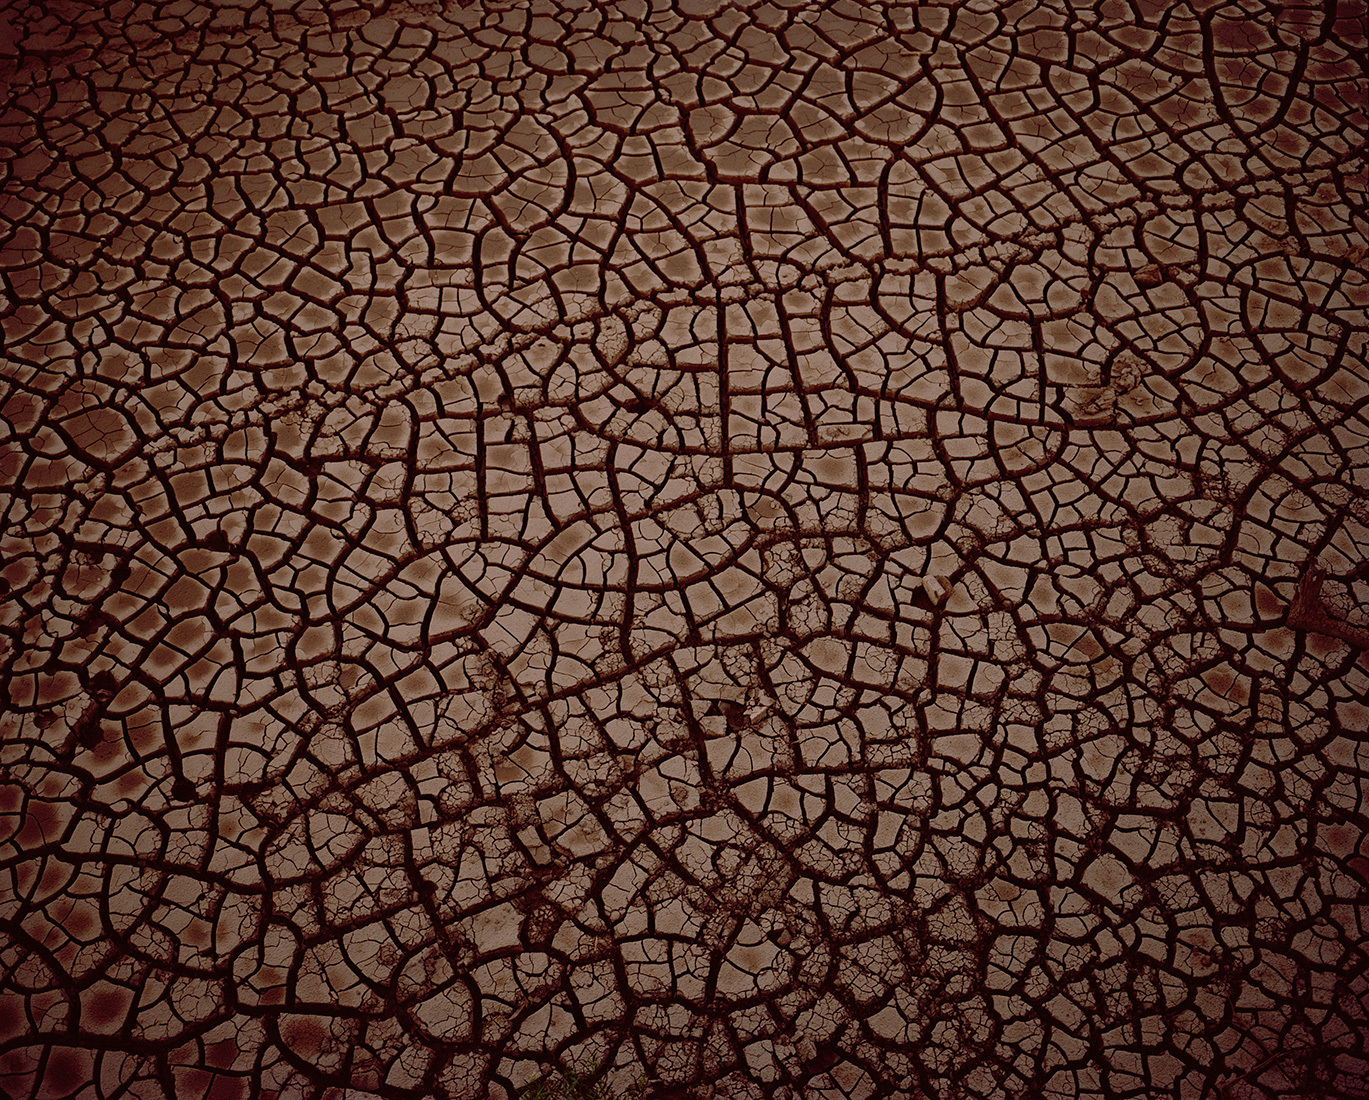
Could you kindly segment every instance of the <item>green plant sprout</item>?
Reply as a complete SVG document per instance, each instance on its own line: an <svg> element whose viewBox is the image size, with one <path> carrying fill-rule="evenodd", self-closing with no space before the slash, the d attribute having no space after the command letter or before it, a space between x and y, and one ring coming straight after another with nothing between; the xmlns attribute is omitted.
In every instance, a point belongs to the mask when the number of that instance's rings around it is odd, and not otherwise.
<svg viewBox="0 0 1369 1100"><path fill-rule="evenodd" d="M519 1095L519 1100L640 1100L646 1095L646 1076L642 1078L625 1092L620 1092L606 1081L596 1079L599 1063L594 1060L583 1074L571 1068L545 1075L524 1088Z"/></svg>

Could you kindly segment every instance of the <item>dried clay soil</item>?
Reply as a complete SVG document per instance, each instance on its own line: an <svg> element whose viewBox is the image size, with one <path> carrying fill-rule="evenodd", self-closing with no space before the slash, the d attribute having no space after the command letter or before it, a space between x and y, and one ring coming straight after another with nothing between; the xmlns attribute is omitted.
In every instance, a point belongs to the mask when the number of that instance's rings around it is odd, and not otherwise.
<svg viewBox="0 0 1369 1100"><path fill-rule="evenodd" d="M1319 563L1328 613L1362 629L1369 597L1365 5L1151 0L938 3L513 0L509 2L6 0L0 13L0 1092L13 1098L403 1100L513 1098L550 1071L596 1072L614 1094L671 1098L1293 1100L1369 1097L1369 673L1352 643L1287 625L1299 578Z"/></svg>

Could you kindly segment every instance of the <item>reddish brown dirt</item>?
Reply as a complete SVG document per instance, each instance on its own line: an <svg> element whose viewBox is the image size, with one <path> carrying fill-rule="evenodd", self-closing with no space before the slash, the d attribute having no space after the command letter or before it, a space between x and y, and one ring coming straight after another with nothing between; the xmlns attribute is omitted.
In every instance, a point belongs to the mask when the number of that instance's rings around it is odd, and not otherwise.
<svg viewBox="0 0 1369 1100"><path fill-rule="evenodd" d="M1369 675L1357 660L1369 599L1369 408L1364 5L625 1L13 3L0 21L0 1093L13 1097L513 1098L545 1072L601 1066L606 1084L662 1098L1317 1098L1367 1095Z"/></svg>

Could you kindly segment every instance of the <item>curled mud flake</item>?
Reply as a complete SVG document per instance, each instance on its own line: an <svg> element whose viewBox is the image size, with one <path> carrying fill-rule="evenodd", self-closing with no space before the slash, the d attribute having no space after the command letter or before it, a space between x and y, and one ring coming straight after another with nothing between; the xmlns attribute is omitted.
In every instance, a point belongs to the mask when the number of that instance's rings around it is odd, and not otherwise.
<svg viewBox="0 0 1369 1100"><path fill-rule="evenodd" d="M1364 802L1368 556L1362 7L1081 3L1055 8L663 0L654 4L268 0L258 4L12 5L0 18L0 489L0 895L0 1092L22 1096L717 1097L1324 1097L1362 1092L1369 843Z"/></svg>

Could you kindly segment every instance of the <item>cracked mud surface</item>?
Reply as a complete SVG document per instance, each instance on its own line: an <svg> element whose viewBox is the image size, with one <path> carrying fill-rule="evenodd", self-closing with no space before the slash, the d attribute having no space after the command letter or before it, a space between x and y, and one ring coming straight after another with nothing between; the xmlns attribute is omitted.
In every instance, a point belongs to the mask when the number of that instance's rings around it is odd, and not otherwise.
<svg viewBox="0 0 1369 1100"><path fill-rule="evenodd" d="M1365 1097L1369 973L1369 676L1349 645L1284 625L1300 575L1319 559L1333 612L1364 625L1369 555L1364 4L717 2L434 4L15 2L0 12L0 330L3 334L0 557L0 1090L13 1097L504 1097L555 1067L601 1066L658 1097Z"/></svg>

